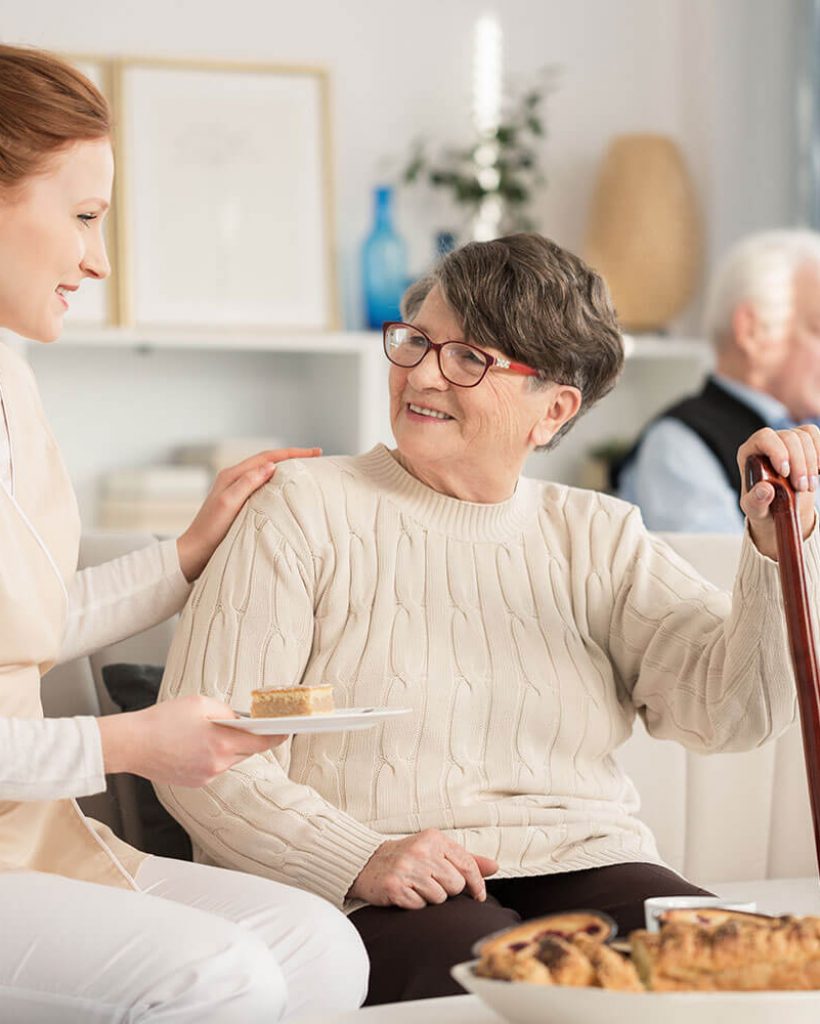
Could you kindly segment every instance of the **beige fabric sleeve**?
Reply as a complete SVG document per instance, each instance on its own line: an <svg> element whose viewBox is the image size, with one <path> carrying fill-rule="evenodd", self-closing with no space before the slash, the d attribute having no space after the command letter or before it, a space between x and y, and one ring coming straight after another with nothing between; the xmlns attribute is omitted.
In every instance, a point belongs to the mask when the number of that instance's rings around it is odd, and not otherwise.
<svg viewBox="0 0 820 1024"><path fill-rule="evenodd" d="M184 611L171 649L160 699L196 692L216 697L241 710L249 708L251 689L273 685L297 685L302 677L313 639L313 572L310 554L288 542L265 514L247 506L195 586L192 598ZM355 877L385 839L320 797L311 787L292 782L287 775L288 743L269 753L251 757L199 790L165 785L155 787L164 805L186 828L199 848L219 864L255 873L314 892L340 907ZM288 509L283 503L276 527L288 520ZM298 528L291 539L298 545Z"/></svg>
<svg viewBox="0 0 820 1024"><path fill-rule="evenodd" d="M696 752L745 750L775 737L793 721L796 710L795 688L788 645L777 564L759 553L747 533L744 537L736 582L731 596L709 585L665 544L645 531L636 509L627 519L614 555L612 576L617 582L610 628L610 654L621 679L652 736L676 740ZM820 592L820 540L816 527L804 546L810 601L817 608Z"/></svg>
<svg viewBox="0 0 820 1024"><path fill-rule="evenodd" d="M78 571L69 584L69 610L59 661L64 662L85 655L156 625L180 610L191 589L180 568L175 540L171 539L148 546L106 563Z"/></svg>

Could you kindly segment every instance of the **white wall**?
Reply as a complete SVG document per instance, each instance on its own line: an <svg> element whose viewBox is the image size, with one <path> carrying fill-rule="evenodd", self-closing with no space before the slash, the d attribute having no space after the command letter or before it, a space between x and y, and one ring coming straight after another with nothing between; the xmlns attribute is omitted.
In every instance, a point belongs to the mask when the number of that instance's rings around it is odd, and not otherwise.
<svg viewBox="0 0 820 1024"><path fill-rule="evenodd" d="M549 136L543 149L549 185L537 206L541 230L574 249L581 246L588 202L598 162L612 134L638 130L667 132L678 138L690 163L703 203L710 257L748 229L791 222L794 215L794 138L791 87L797 0L482 0L302 0L298 3L265 0L143 0L139 3L113 3L109 0L35 0L0 0L0 33L5 41L22 41L75 52L203 55L325 65L332 73L337 229L348 324L355 327L358 314L358 246L369 225L369 187L386 171L395 170L411 139L420 134L442 140L467 140L469 129L472 26L483 10L496 9L504 31L505 63L511 83L526 83L546 63L561 67L560 89L548 100ZM414 269L421 269L431 250L431 235L446 217L436 217L441 206L418 194L402 198L402 228L412 244Z"/></svg>
<svg viewBox="0 0 820 1024"><path fill-rule="evenodd" d="M411 139L421 133L437 140L466 141L469 135L471 35L475 19L488 8L500 14L509 81L527 84L544 64L561 66L560 87L548 100L549 134L543 149L549 185L537 203L539 229L571 248L581 249L589 200L600 158L611 136L628 131L666 131L679 141L689 162L702 205L706 236L704 273L730 242L749 230L795 222L796 188L793 82L800 0L479 0L300 0L143 0L139 3L114 3L110 0L0 0L0 34L4 41L30 43L71 52L248 58L325 66L331 71L337 242L347 327L359 325L358 250L369 224L371 185L400 166ZM160 422L134 432L145 402L135 400L127 419L120 396L106 399L104 443L96 436L95 395L116 385L122 365L102 356L41 353L35 362L45 399L87 513L92 503L94 446L107 445L109 463L121 453L131 462L165 458L171 445ZM630 366L618 390L574 430L554 454L534 460L537 472L570 481L585 446L610 434L632 435L651 412L694 385L701 368L674 362ZM414 270L422 270L431 253L433 232L453 220L441 201L416 193L401 195L400 227L410 242ZM205 356L185 380L191 409L224 386L225 361ZM257 361L234 371L237 387L250 389L239 416L262 406L269 363ZM248 434L257 420L232 423L230 401L221 397L215 415L220 432ZM297 370L284 364L289 381L270 382L269 404L290 407ZM310 426L296 404L290 441L310 440ZM677 326L692 333L698 324L696 301ZM136 364L135 380L149 373L151 361ZM153 366L168 368L174 358L154 359ZM198 421L191 434L205 435Z"/></svg>

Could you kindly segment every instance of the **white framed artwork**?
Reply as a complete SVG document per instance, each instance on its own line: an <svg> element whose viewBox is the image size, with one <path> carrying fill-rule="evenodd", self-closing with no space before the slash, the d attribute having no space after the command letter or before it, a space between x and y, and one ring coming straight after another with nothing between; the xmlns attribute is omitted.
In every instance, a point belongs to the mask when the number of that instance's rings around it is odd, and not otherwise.
<svg viewBox="0 0 820 1024"><path fill-rule="evenodd" d="M120 250L128 264L120 300L124 321L140 325L187 325L314 330L334 328L338 321L333 252L328 91L326 75L320 70L249 64L124 59L118 70L118 225L123 234Z"/></svg>

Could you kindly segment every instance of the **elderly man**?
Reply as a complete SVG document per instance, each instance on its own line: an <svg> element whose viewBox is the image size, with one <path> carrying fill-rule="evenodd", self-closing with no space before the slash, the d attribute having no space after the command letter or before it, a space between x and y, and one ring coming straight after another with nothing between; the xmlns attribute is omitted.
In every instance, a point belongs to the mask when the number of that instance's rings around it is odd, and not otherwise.
<svg viewBox="0 0 820 1024"><path fill-rule="evenodd" d="M730 252L717 273L707 307L707 331L716 351L715 370L700 393L667 409L648 426L614 474L619 496L640 506L646 526L653 531L741 532L745 520L738 503L740 474L736 458L737 447L751 433L764 427L779 429L816 421L820 415L820 234L804 230L759 233L744 239ZM810 479L799 484L809 490Z"/></svg>

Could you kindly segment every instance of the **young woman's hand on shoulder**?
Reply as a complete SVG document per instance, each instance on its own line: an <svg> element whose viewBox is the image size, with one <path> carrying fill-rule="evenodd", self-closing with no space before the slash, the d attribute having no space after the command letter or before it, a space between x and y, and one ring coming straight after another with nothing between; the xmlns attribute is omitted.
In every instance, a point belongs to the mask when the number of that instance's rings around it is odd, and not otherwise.
<svg viewBox="0 0 820 1024"><path fill-rule="evenodd" d="M216 477L213 487L190 526L176 541L181 570L188 581L192 582L200 575L211 556L228 531L235 518L249 497L260 487L271 479L278 463L291 458L308 458L321 455L321 448L292 448L264 451L220 472Z"/></svg>

